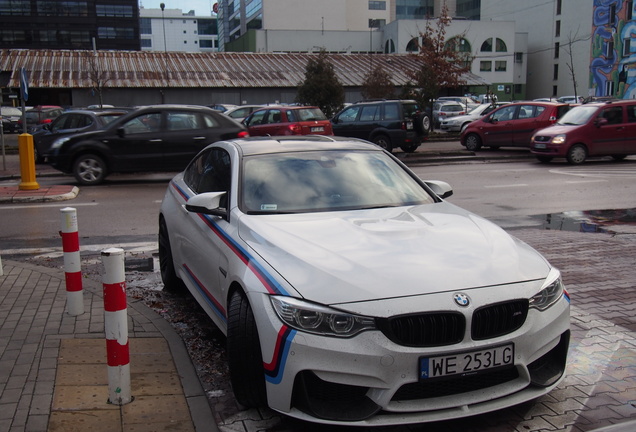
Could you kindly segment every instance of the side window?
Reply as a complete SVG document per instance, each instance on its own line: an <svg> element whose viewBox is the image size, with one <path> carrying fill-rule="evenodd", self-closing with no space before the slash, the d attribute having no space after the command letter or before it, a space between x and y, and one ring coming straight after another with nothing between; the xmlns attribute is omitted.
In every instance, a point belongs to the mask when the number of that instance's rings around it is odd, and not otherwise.
<svg viewBox="0 0 636 432"><path fill-rule="evenodd" d="M171 131L184 130L200 129L197 113L183 112L169 112L167 115L167 129Z"/></svg>
<svg viewBox="0 0 636 432"><path fill-rule="evenodd" d="M204 124L205 125L200 128L218 128L220 125L219 121L213 116L208 114L202 114L202 116Z"/></svg>
<svg viewBox="0 0 636 432"><path fill-rule="evenodd" d="M512 120L514 116L515 111L517 107L515 106L506 106L496 111L491 114L491 119L494 120L499 121L503 121Z"/></svg>
<svg viewBox="0 0 636 432"><path fill-rule="evenodd" d="M538 116L543 110L543 107L530 105L523 105L519 107L518 119L523 119L534 118Z"/></svg>
<svg viewBox="0 0 636 432"><path fill-rule="evenodd" d="M355 121L359 112L361 107L359 106L352 106L354 107L350 107L345 110L338 116L338 120L342 122L351 122Z"/></svg>
<svg viewBox="0 0 636 432"><path fill-rule="evenodd" d="M231 179L231 160L229 155L224 149L214 148L205 159L202 167L203 171L196 190L197 193L214 192L226 192L225 197L221 201L221 207L227 207L227 199L230 191Z"/></svg>
<svg viewBox="0 0 636 432"><path fill-rule="evenodd" d="M622 107L618 106L615 106L604 109L601 115L602 118L606 118L608 120L608 124L612 125L613 124L619 124L623 122L622 115Z"/></svg>
<svg viewBox="0 0 636 432"><path fill-rule="evenodd" d="M133 118L126 122L123 126L126 134L150 133L155 132L159 132L161 123L161 113L147 113Z"/></svg>
<svg viewBox="0 0 636 432"><path fill-rule="evenodd" d="M59 130L67 129L66 124L68 122L69 116L61 116L57 118L51 123L50 129L53 133Z"/></svg>
<svg viewBox="0 0 636 432"><path fill-rule="evenodd" d="M632 123L636 122L636 105L631 105L626 107L627 111L627 114L628 122Z"/></svg>
<svg viewBox="0 0 636 432"><path fill-rule="evenodd" d="M393 103L389 103L384 105L384 120L400 120L398 105Z"/></svg>
<svg viewBox="0 0 636 432"><path fill-rule="evenodd" d="M294 110L286 110L287 123L288 122L295 122L299 121L297 118L296 111Z"/></svg>
<svg viewBox="0 0 636 432"><path fill-rule="evenodd" d="M266 113L267 113L267 110L261 110L263 111L258 111L252 114L252 115L246 123L249 126L254 126L262 124Z"/></svg>
<svg viewBox="0 0 636 432"><path fill-rule="evenodd" d="M271 109L273 110L269 110L269 113L267 119L267 123L270 124L280 123L281 121L281 111L277 109Z"/></svg>
<svg viewBox="0 0 636 432"><path fill-rule="evenodd" d="M369 106L364 106L361 113L360 117L360 121L373 121L375 118L378 106L376 105L371 105Z"/></svg>
<svg viewBox="0 0 636 432"><path fill-rule="evenodd" d="M204 165L211 151L212 150L205 150L194 159L187 167L184 172L184 181L188 186L193 191L197 192L199 183L203 174L204 170Z"/></svg>

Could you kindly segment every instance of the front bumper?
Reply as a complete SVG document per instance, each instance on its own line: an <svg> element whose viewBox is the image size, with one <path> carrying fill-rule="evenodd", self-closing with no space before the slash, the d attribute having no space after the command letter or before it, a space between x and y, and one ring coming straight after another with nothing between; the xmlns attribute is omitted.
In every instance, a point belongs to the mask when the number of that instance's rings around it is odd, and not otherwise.
<svg viewBox="0 0 636 432"><path fill-rule="evenodd" d="M469 336L457 344L433 347L411 347L399 345L391 341L380 331L368 331L348 339L333 338L292 331L286 341L278 340L282 326L265 295L255 295L250 300L259 304L254 309L259 326L264 363L279 374L267 378L268 404L272 409L296 418L327 424L368 425L392 425L434 421L474 415L508 407L546 394L563 379L569 342L569 301L565 296L547 311L530 310L522 326L509 334L485 340L471 340ZM472 376L458 375L432 380L419 380L419 358L473 351L509 343L515 344L514 364L508 368L486 371ZM281 346L285 346L285 355L275 358ZM471 296L477 299L488 294L472 292Z"/></svg>

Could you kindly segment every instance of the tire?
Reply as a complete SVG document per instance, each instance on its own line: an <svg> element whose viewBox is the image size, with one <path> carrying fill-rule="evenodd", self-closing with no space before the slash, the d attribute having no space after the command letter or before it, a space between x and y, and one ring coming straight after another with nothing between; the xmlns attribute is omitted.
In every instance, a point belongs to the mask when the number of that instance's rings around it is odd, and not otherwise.
<svg viewBox="0 0 636 432"><path fill-rule="evenodd" d="M465 145L467 149L467 150L474 151L478 151L481 149L482 145L481 139L477 134L471 133L466 138Z"/></svg>
<svg viewBox="0 0 636 432"><path fill-rule="evenodd" d="M231 296L228 309L227 350L231 383L236 400L242 405L248 408L263 407L267 406L267 401L263 363L257 326L251 307L244 293L236 290Z"/></svg>
<svg viewBox="0 0 636 432"><path fill-rule="evenodd" d="M553 157L549 156L536 156L537 160L542 163L548 163L552 161Z"/></svg>
<svg viewBox="0 0 636 432"><path fill-rule="evenodd" d="M372 140L372 142L378 145L384 149L389 152L392 152L393 147L390 139L387 135L381 134L375 136Z"/></svg>
<svg viewBox="0 0 636 432"><path fill-rule="evenodd" d="M431 120L429 116L425 114L423 116L422 114L421 122L423 129L423 130L426 135L430 131L431 125Z"/></svg>
<svg viewBox="0 0 636 432"><path fill-rule="evenodd" d="M412 153L416 151L419 146L417 145L404 145L400 147L405 153Z"/></svg>
<svg viewBox="0 0 636 432"><path fill-rule="evenodd" d="M97 155L91 154L83 154L76 158L73 164L73 175L80 184L85 185L96 185L103 182L107 174L107 168L103 159Z"/></svg>
<svg viewBox="0 0 636 432"><path fill-rule="evenodd" d="M587 150L584 146L580 144L576 144L571 147L567 152L566 157L568 163L576 165L582 163L586 160L587 156Z"/></svg>
<svg viewBox="0 0 636 432"><path fill-rule="evenodd" d="M611 157L616 161L620 161L624 160L627 156L628 155L612 155Z"/></svg>
<svg viewBox="0 0 636 432"><path fill-rule="evenodd" d="M158 246L160 273L164 288L167 291L180 294L185 293L187 289L181 279L177 276L175 268L167 226L162 216L159 222Z"/></svg>

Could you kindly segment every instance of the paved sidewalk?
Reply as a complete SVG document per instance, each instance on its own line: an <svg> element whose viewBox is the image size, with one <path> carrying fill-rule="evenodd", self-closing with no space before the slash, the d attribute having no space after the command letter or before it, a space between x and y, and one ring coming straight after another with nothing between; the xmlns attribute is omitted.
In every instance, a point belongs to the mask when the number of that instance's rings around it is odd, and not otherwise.
<svg viewBox="0 0 636 432"><path fill-rule="evenodd" d="M139 301L128 300L128 324L130 347L131 392L134 401L121 407L108 403L108 384L104 327L104 311L101 285L88 279L83 279L85 313L74 318L66 313L65 277L63 271L12 261L4 261L0 280L0 431L54 432L95 431L218 431L213 414L182 340L166 321Z"/></svg>

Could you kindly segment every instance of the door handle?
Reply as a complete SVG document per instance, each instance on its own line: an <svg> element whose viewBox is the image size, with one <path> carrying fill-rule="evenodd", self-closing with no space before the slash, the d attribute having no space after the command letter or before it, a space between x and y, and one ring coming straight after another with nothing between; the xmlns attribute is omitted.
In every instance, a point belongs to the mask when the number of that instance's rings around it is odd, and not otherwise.
<svg viewBox="0 0 636 432"><path fill-rule="evenodd" d="M151 142L162 142L162 139L153 139L151 140L149 141Z"/></svg>

